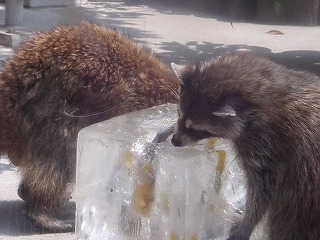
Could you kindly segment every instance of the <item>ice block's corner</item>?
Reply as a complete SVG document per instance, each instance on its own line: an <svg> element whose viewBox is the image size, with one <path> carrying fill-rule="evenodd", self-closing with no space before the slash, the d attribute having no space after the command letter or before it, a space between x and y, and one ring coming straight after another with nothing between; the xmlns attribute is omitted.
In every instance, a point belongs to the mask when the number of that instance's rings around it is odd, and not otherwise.
<svg viewBox="0 0 320 240"><path fill-rule="evenodd" d="M119 240L175 239L179 240L216 239L226 239L236 213L243 207L244 203L245 192L243 172L239 169L226 143L211 139L192 147L178 148L173 147L169 140L157 146L156 153L151 161L147 156L146 147L152 140L158 130L171 124L176 120L176 105L170 104L131 113L96 124L81 130L79 134L77 152L76 198L77 208L76 231L77 239L108 240L114 239Z"/></svg>

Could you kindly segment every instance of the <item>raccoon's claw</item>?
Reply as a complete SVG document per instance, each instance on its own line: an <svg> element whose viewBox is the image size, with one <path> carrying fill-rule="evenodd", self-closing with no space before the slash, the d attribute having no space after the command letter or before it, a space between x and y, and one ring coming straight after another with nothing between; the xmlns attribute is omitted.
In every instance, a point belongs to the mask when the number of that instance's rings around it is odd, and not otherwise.
<svg viewBox="0 0 320 240"><path fill-rule="evenodd" d="M74 230L74 220L60 220L53 216L49 211L43 210L36 210L32 208L25 207L22 211L25 216L34 223L36 227L40 229L41 231L54 233L69 232L73 232Z"/></svg>

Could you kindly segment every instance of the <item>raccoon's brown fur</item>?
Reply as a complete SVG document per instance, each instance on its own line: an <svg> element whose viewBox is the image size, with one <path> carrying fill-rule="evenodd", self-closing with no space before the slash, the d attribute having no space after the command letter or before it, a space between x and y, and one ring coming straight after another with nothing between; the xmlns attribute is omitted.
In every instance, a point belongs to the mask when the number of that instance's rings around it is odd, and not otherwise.
<svg viewBox="0 0 320 240"><path fill-rule="evenodd" d="M183 68L178 74L182 81L179 108L179 120L171 143L177 146L182 146L206 137L215 136L231 140L239 160L246 174L247 180L247 198L244 218L236 231L230 236L229 240L248 240L254 228L264 215L267 215L268 231L270 240L320 240L320 77L309 73L290 70L263 57L248 53L235 53L226 55L207 63L201 65Z"/></svg>
<svg viewBox="0 0 320 240"><path fill-rule="evenodd" d="M22 179L18 194L26 203L25 213L30 218L40 227L52 231L72 231L72 225L58 220L51 215L52 211L66 199L68 184L73 182L75 175L75 161L77 132L82 128L90 124L132 111L142 109L169 102L176 102L176 92L179 82L172 72L153 55L148 49L140 47L131 40L111 29L83 22L81 25L56 28L52 31L39 34L30 39L18 49L12 59L8 61L0 75L0 148L1 154L7 154L12 162L19 167L22 173Z"/></svg>

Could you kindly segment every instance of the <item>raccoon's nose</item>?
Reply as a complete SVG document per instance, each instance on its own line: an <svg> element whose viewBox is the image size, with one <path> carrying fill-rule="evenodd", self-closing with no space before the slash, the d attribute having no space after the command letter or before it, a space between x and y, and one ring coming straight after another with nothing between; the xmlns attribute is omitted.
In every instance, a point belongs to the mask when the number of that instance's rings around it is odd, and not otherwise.
<svg viewBox="0 0 320 240"><path fill-rule="evenodd" d="M178 139L175 138L175 136L174 134L171 140L171 143L176 147L181 147L182 146L182 142Z"/></svg>

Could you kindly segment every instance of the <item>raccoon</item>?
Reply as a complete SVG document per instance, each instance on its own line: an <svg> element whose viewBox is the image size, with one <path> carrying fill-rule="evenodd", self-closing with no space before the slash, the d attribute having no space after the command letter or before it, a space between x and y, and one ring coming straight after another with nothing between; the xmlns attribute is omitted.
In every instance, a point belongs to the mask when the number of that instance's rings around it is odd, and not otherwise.
<svg viewBox="0 0 320 240"><path fill-rule="evenodd" d="M247 194L246 203L243 219L236 230L230 234L228 240L248 240L257 223L266 215L267 218L269 240L315 240L320 238L320 78L310 73L289 69L274 62L262 56L245 52L226 54L214 60L194 66L181 67L172 65L181 81L180 98L178 106L178 112L179 118L171 141L174 146L184 146L205 138L214 137L229 139L233 145L239 161L246 175Z"/></svg>
<svg viewBox="0 0 320 240"><path fill-rule="evenodd" d="M74 222L67 222L57 218L54 213L65 201L69 195L69 187L74 182L76 161L76 142L78 130L91 124L133 111L170 102L177 102L177 91L179 83L173 72L154 55L148 48L141 46L130 39L112 29L85 22L75 26L62 26L47 32L39 33L20 46L12 58L5 65L0 75L0 154L8 154L12 163L17 166L22 174L22 180L18 191L19 195L25 202L24 214L42 229L53 232L63 232L72 231L74 227Z"/></svg>

